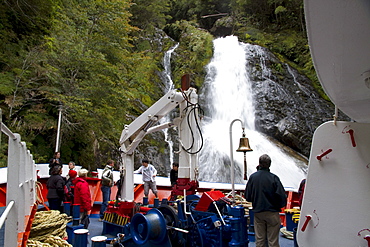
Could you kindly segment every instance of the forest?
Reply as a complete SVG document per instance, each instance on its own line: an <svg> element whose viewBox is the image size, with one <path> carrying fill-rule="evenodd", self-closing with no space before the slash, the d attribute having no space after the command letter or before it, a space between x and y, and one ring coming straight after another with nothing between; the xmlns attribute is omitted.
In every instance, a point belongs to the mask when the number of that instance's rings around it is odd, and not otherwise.
<svg viewBox="0 0 370 247"><path fill-rule="evenodd" d="M312 80L318 91L320 89L310 56L305 27L303 0L109 0L5 0L0 3L0 103L2 121L14 132L20 134L31 152L36 163L47 163L55 151L59 111L62 114L60 149L64 163L70 160L91 170L103 166L107 159L119 159L119 139L122 129L163 95L160 73L163 69L162 59L164 52L177 43L176 58L171 62L173 81L179 87L182 75L189 74L196 85L201 86L205 76L204 68L212 56L212 41L216 36L235 35L242 41L266 47L278 57ZM2 134L0 150L0 166L7 166L7 138ZM148 137L142 145L164 145Z"/></svg>

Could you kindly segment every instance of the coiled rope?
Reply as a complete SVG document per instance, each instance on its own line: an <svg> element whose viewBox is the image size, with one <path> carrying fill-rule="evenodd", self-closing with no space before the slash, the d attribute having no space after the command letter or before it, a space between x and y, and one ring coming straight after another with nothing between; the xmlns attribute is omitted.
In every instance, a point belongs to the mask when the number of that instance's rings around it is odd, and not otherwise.
<svg viewBox="0 0 370 247"><path fill-rule="evenodd" d="M52 210L48 211L40 211L36 212L27 244L27 247L35 246L48 247L73 247L65 240L67 236L66 227L67 223L72 220L72 217L67 216L66 214L62 214L56 210Z"/></svg>

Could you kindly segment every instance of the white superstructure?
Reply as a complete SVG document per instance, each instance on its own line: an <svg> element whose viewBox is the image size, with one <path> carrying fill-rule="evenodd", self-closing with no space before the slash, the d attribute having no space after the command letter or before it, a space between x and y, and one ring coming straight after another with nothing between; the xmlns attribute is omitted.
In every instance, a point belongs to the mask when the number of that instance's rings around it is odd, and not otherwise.
<svg viewBox="0 0 370 247"><path fill-rule="evenodd" d="M309 162L309 168L300 219L297 231L297 239L299 247L356 246L369 246L370 224L369 204L370 200L369 188L370 184L370 51L370 0L305 0L305 11L309 43L313 60L318 77L325 91L335 105L343 112L355 121L341 122L334 121L325 123L319 127L314 134Z"/></svg>

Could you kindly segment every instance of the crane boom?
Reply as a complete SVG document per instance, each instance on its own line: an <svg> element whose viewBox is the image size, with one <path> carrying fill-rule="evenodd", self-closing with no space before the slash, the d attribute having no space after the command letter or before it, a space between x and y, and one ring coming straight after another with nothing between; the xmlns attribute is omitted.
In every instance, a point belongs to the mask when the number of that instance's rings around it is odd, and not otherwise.
<svg viewBox="0 0 370 247"><path fill-rule="evenodd" d="M196 108L198 101L198 96L195 88L191 87L185 91L178 92L175 88L167 93L137 118L130 124L125 126L120 138L120 147L123 165L120 169L125 171L125 176L121 192L121 196L124 201L133 201L134 197L134 181L133 177L134 167L134 151L146 134L170 127L177 126L181 145L179 156L179 178L184 178L192 180L196 178L195 170L197 167L197 153L199 149L199 144L200 136L199 131L192 131L191 128L195 128L198 122L198 112ZM179 105L180 112L180 116L172 122L160 125L156 125L158 121L177 107Z"/></svg>

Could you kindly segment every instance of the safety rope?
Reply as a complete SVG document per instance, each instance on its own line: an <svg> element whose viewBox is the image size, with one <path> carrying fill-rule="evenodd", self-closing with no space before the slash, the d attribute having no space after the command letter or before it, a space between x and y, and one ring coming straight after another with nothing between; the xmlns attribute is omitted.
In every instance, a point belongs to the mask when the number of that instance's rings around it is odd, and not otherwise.
<svg viewBox="0 0 370 247"><path fill-rule="evenodd" d="M72 247L65 239L67 238L66 227L67 223L73 219L71 217L61 213L56 210L52 210L48 211L37 211L32 226L29 239L27 243L28 247L32 246L36 246L49 247L47 246L56 247Z"/></svg>
<svg viewBox="0 0 370 247"><path fill-rule="evenodd" d="M43 191L43 186L41 182L37 181L36 182L36 192L37 190L36 197L36 203L38 204L40 204L44 205L44 206L48 211L49 209L44 202L45 202L44 197L43 199L42 189Z"/></svg>

